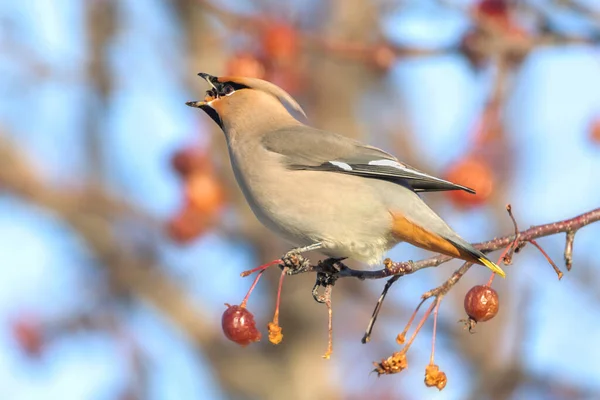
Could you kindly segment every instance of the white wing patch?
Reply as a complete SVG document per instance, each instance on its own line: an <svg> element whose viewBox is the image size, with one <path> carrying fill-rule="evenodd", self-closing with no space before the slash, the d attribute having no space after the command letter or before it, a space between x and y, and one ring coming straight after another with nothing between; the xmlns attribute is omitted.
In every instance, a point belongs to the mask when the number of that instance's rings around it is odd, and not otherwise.
<svg viewBox="0 0 600 400"><path fill-rule="evenodd" d="M414 174L429 178L437 179L429 175L415 170L407 167L401 164L396 161L387 159L383 159L381 160L374 160L369 162L368 165L377 166L383 166L392 167L401 170L405 171L409 171Z"/></svg>
<svg viewBox="0 0 600 400"><path fill-rule="evenodd" d="M351 171L353 170L351 166L348 164L343 162L337 161L329 161L329 163L337 167L347 171Z"/></svg>

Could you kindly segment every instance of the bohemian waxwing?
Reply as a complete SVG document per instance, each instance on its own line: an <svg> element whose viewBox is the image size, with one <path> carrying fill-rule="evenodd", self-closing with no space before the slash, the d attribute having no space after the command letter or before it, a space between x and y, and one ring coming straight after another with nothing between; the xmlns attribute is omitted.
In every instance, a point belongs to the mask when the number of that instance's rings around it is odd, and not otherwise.
<svg viewBox="0 0 600 400"><path fill-rule="evenodd" d="M384 151L337 134L309 127L293 116L292 112L306 116L301 107L290 95L276 85L260 79L241 77L218 77L199 73L211 86L204 101L186 102L188 106L201 108L219 125L225 134L233 170L237 181L255 215L264 225L298 246L295 252L317 250L331 257L356 259L371 264L380 263L386 251L403 241L424 249L483 265L504 277L504 271L453 231L419 196L418 192L461 190L474 193L471 189L434 177L410 167Z"/></svg>

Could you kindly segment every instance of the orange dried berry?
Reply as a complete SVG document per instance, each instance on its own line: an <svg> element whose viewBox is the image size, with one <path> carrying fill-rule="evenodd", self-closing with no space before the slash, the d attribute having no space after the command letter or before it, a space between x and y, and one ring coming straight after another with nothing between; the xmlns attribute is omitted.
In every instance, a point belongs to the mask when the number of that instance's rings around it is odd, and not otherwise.
<svg viewBox="0 0 600 400"><path fill-rule="evenodd" d="M378 376L398 373L407 368L407 362L406 355L404 351L394 352L389 358L383 360L379 363L374 362L375 368L373 372L377 372Z"/></svg>
<svg viewBox="0 0 600 400"><path fill-rule="evenodd" d="M482 322L490 320L498 313L499 307L499 298L497 292L491 287L483 285L477 285L470 289L465 296L464 305L465 310L470 319L476 322Z"/></svg>
<svg viewBox="0 0 600 400"><path fill-rule="evenodd" d="M228 339L237 343L242 346L246 346L251 343L259 341L261 338L261 333L257 330L253 314L244 307L235 305L224 304L228 307L222 316L222 328L225 335Z"/></svg>
<svg viewBox="0 0 600 400"><path fill-rule="evenodd" d="M425 377L424 382L427 387L437 387L440 391L445 388L447 382L447 378L445 373L439 370L438 366L434 364L429 364L425 370Z"/></svg>
<svg viewBox="0 0 600 400"><path fill-rule="evenodd" d="M469 156L459 161L450 167L445 175L446 180L458 184L474 189L477 194L473 194L460 190L447 191L446 194L454 204L460 207L473 207L485 204L493 192L494 182L494 175L488 163L482 159L473 156Z"/></svg>
<svg viewBox="0 0 600 400"><path fill-rule="evenodd" d="M396 338L396 342L400 345L404 344L406 337L406 336L405 332L401 332L403 333L399 333Z"/></svg>
<svg viewBox="0 0 600 400"><path fill-rule="evenodd" d="M273 344L277 345L281 342L283 338L282 329L278 324L273 322L269 322L267 326L268 327L269 337L269 341Z"/></svg>

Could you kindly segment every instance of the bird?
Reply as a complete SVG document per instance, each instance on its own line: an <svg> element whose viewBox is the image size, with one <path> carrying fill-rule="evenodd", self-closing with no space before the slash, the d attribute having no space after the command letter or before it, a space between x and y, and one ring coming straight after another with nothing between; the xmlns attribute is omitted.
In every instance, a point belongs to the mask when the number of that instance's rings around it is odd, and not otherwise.
<svg viewBox="0 0 600 400"><path fill-rule="evenodd" d="M296 246L291 252L300 254L314 249L334 259L353 259L371 265L381 263L386 252L403 241L420 248L485 266L500 276L506 276L502 269L461 237L423 201L419 194L425 192L459 190L475 193L473 189L435 177L403 163L385 151L339 134L318 129L305 124L308 120L302 108L292 96L275 84L258 78L210 75L206 73L198 73L210 86L203 100L185 102L188 106L202 109L224 132L234 176L251 209L262 224Z"/></svg>

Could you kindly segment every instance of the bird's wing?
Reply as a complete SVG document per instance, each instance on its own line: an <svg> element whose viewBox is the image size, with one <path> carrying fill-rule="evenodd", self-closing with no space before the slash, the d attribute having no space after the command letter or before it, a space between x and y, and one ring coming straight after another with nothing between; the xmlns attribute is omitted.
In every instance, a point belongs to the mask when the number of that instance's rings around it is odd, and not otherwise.
<svg viewBox="0 0 600 400"><path fill-rule="evenodd" d="M384 151L374 147L365 145L359 142L340 135L304 126L297 126L278 130L265 134L262 139L262 145L269 151L282 155L288 168L298 170L313 170L349 174L395 182L409 187L418 192L457 190L463 190L475 194L474 190L427 174L399 161L395 157Z"/></svg>

